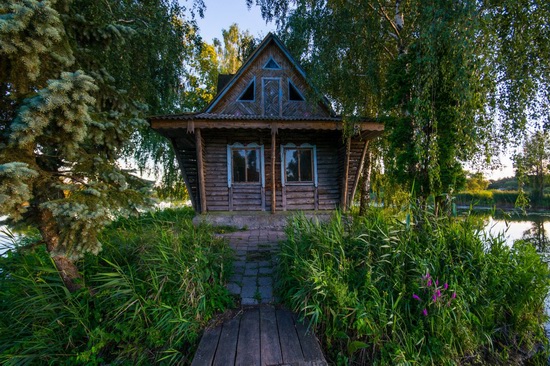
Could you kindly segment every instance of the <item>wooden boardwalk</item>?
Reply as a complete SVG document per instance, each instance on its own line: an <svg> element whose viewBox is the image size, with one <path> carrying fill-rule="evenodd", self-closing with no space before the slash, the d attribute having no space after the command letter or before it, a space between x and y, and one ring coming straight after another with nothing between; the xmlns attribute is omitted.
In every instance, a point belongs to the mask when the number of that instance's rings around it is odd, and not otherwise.
<svg viewBox="0 0 550 366"><path fill-rule="evenodd" d="M259 307L250 309L214 328L206 330L201 340L191 366L229 366L233 365L246 366L260 365L265 366L326 366L327 364L317 340L313 334L306 332L306 327L296 319L296 315L286 310L278 309L268 305L263 305Z"/></svg>

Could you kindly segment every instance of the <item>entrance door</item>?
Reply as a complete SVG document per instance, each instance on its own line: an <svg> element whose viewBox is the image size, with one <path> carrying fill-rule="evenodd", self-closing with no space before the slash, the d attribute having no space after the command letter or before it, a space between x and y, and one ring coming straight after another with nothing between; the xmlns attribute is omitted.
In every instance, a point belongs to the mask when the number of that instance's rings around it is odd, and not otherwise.
<svg viewBox="0 0 550 366"><path fill-rule="evenodd" d="M269 116L281 116L281 104L282 100L281 95L280 78L262 78L263 90L263 107L264 115Z"/></svg>

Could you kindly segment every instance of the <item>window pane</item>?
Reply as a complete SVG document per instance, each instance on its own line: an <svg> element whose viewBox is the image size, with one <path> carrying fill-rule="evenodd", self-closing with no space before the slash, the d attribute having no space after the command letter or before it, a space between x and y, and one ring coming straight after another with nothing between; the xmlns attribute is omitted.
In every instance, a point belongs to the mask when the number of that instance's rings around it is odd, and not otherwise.
<svg viewBox="0 0 550 366"><path fill-rule="evenodd" d="M312 177L312 150L308 149L302 149L304 150L300 150L301 155L300 156L300 181L306 181L310 182L313 180Z"/></svg>
<svg viewBox="0 0 550 366"><path fill-rule="evenodd" d="M232 156L233 160L232 162L233 178L233 182L246 182L245 173L245 150L233 150Z"/></svg>
<svg viewBox="0 0 550 366"><path fill-rule="evenodd" d="M299 181L298 170L298 150L294 149L287 149L285 152L286 175L286 179L288 182Z"/></svg>
<svg viewBox="0 0 550 366"><path fill-rule="evenodd" d="M258 150L254 149L252 150L247 150L247 172L248 182L259 182L260 175L260 171L259 156Z"/></svg>

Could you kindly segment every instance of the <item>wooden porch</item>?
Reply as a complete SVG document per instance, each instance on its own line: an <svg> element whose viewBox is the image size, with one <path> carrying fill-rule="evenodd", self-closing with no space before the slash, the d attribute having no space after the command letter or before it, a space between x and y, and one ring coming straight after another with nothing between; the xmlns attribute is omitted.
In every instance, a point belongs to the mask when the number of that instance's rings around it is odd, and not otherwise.
<svg viewBox="0 0 550 366"><path fill-rule="evenodd" d="M206 330L201 340L191 366L207 366L218 365L222 366L241 365L250 366L254 365L277 366L289 365L296 366L326 366L327 364L316 337L307 330L306 326L297 320L297 316L289 311L266 305L259 307L248 309L220 325L214 328Z"/></svg>

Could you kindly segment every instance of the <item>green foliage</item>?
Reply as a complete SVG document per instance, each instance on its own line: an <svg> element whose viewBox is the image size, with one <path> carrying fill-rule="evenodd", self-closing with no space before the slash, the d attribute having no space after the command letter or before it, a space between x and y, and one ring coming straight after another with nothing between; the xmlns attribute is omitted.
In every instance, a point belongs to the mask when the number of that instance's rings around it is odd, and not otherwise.
<svg viewBox="0 0 550 366"><path fill-rule="evenodd" d="M539 201L543 199L546 176L550 173L550 133L543 131L537 131L527 138L523 145L523 151L514 157L514 164L519 181L523 182L529 179L531 191L532 204L538 205Z"/></svg>
<svg viewBox="0 0 550 366"><path fill-rule="evenodd" d="M86 0L64 1L9 0L0 6L0 214L36 225L44 237L49 252L55 257L73 260L87 253L96 253L102 248L96 236L113 217L131 214L152 203L147 196L150 192L149 182L140 179L119 165L119 158L144 149L144 138L132 138L140 129L149 128L143 119L147 114L172 111L176 105L180 80L184 69L183 60L194 46L194 21L186 19L188 11L176 1L161 1L139 2L110 0L101 2ZM198 0L189 12L202 11L204 4Z"/></svg>
<svg viewBox="0 0 550 366"><path fill-rule="evenodd" d="M479 172L475 173L471 173L467 179L466 182L465 190L468 191L474 191L485 190L489 187L490 182L484 178L483 173Z"/></svg>
<svg viewBox="0 0 550 366"><path fill-rule="evenodd" d="M531 202L525 192L521 191L479 190L478 190L476 191L464 191L454 196L455 202L456 204L469 206L473 205L492 206L512 208L514 207L521 208L529 208ZM550 195L545 195L537 201L536 208L550 208Z"/></svg>
<svg viewBox="0 0 550 366"><path fill-rule="evenodd" d="M120 219L108 227L100 237L104 248L100 256L87 256L79 263L84 270L84 278L89 288L72 294L65 288L50 258L42 247L15 250L0 258L0 363L7 365L24 364L175 364L190 363L201 330L212 316L233 302L223 285L230 266L232 255L227 245L214 237L210 229L204 226L194 227L191 221L194 213L189 209L150 212L134 219Z"/></svg>
<svg viewBox="0 0 550 366"><path fill-rule="evenodd" d="M357 115L366 116L384 123L387 141L384 166L387 174L408 192L414 187L416 197L457 193L462 177L460 162L475 159L479 162L489 162L496 153L499 143L508 143L525 133L528 121L541 125L548 122L547 106L550 95L550 69L545 65L550 56L550 29L546 26L550 21L550 7L537 1L527 0L509 0L476 2L367 0L354 2L314 0L257 0L265 20L276 19L283 39L293 53L300 56L305 69L322 91L328 93L333 106L346 117Z"/></svg>
<svg viewBox="0 0 550 366"><path fill-rule="evenodd" d="M382 210L373 209L364 217L345 218L338 214L328 223L314 223L303 217L294 217L287 229L288 240L282 246L279 270L279 294L287 304L310 319L311 325L322 339L333 361L357 364L392 365L396 364L445 365L469 363L476 364L521 364L523 355L548 343L543 327L545 319L544 302L550 286L550 271L531 245L519 241L511 248L505 245L503 238L482 237L476 219L437 219L426 213L419 212L414 216L422 218L422 223L404 223Z"/></svg>

